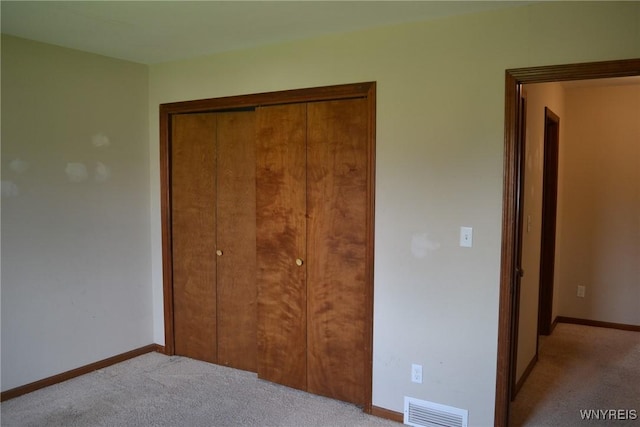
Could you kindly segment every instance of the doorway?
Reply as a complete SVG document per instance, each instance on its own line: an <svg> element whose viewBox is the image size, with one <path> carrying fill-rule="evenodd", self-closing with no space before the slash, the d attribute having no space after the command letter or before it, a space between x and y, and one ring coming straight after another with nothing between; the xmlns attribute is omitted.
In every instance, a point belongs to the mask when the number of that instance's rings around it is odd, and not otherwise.
<svg viewBox="0 0 640 427"><path fill-rule="evenodd" d="M519 121L521 105L522 85L528 83L538 83L560 81L633 76L640 75L640 59L526 68L507 70L505 77L505 146L502 241L499 310L495 418L495 426L508 426L513 379L513 368L517 342L514 338L517 331L517 315L518 302L516 298L518 294L515 288L520 270L518 255L518 231L521 226L521 209L522 195L520 191L520 184L524 173L520 159L522 150L521 143Z"/></svg>

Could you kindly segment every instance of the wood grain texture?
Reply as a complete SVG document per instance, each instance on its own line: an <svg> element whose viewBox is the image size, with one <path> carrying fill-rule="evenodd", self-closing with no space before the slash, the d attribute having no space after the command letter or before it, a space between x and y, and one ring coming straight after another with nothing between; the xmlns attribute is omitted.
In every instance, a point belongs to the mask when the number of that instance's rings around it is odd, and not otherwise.
<svg viewBox="0 0 640 427"><path fill-rule="evenodd" d="M160 193L161 215L162 255L164 330L165 343L164 350L169 355L175 354L174 339L173 302L172 236L171 233L171 192L170 181L171 169L170 165L171 151L171 139L170 128L173 120L170 115L164 113L161 108L159 120L160 128L160 183L161 189Z"/></svg>
<svg viewBox="0 0 640 427"><path fill-rule="evenodd" d="M520 151L517 143L518 139L517 119L519 114L519 100L521 96L520 87L513 75L508 70L505 74L505 132L502 223L501 268L501 274L500 281L501 285L499 319L499 336L502 331L503 337L498 339L496 389L496 402L494 416L495 427L508 426L509 414L509 403L512 392L511 388L514 381L515 369L511 370L511 362L514 356L515 331L517 327L517 320L514 315L517 301L515 301L516 293L512 290L516 280L516 255L515 244L517 237L517 231L516 226L519 214L518 206L519 200L519 180L521 176Z"/></svg>
<svg viewBox="0 0 640 427"><path fill-rule="evenodd" d="M379 407L373 406L370 412L371 414L380 418L388 419L402 424L404 420L404 413L394 411Z"/></svg>
<svg viewBox="0 0 640 427"><path fill-rule="evenodd" d="M363 98L371 95L371 91L376 82L363 82L358 83L328 86L271 92L234 96L167 103L161 105L161 114L191 113L198 112L213 111L275 105L281 105L291 103L300 103L312 101L357 98Z"/></svg>
<svg viewBox="0 0 640 427"><path fill-rule="evenodd" d="M368 106L366 98L312 103L308 104L307 159L307 241L308 261L307 265L308 331L308 391L361 405L368 400L365 391L366 341L364 331L369 327L366 317L368 279L366 265L367 258L368 186Z"/></svg>
<svg viewBox="0 0 640 427"><path fill-rule="evenodd" d="M215 173L216 151L216 119L214 114L173 115L171 147L171 189L173 296L175 347L176 354L215 363L217 351L216 340L216 261L215 250L216 228L216 177Z"/></svg>
<svg viewBox="0 0 640 427"><path fill-rule="evenodd" d="M290 104L286 105L257 108L256 172L257 242L258 328L258 376L262 378L299 389L306 389L307 380L306 375L306 265L296 266L296 258L306 260L305 245L305 229L306 181L305 150L306 104Z"/></svg>
<svg viewBox="0 0 640 427"><path fill-rule="evenodd" d="M217 360L219 364L255 372L257 368L256 349L257 334L256 295L256 210L255 187L255 113L251 111L237 112L217 113L217 245L216 249L223 251L221 256L217 256Z"/></svg>
<svg viewBox="0 0 640 427"><path fill-rule="evenodd" d="M558 185L560 118L547 107L545 107L543 162L542 175L543 175L541 225L540 263L538 311L538 335L549 335L551 332L554 286L556 243L556 221L558 201Z"/></svg>
<svg viewBox="0 0 640 427"><path fill-rule="evenodd" d="M285 104L337 100L366 99L369 124L367 132L368 146L367 219L366 277L367 282L365 311L366 325L362 331L364 346L364 351L367 355L362 368L365 373L363 383L365 398L363 406L365 411L371 412L373 311L374 198L375 164L375 82L361 83L238 96L171 103L160 105L160 145L163 254L163 274L165 337L167 355L175 354L176 329L173 280L174 273L172 243L173 210L171 206L173 188L171 184L172 172L171 157L172 153L171 144L173 117L180 114L187 114L209 112L250 107L281 106ZM293 358L294 363L290 366L271 371L273 381L285 383L277 378L297 378L295 370L302 366L304 378L296 387L306 389L306 374L306 362L300 363L299 354L286 350L295 346L294 342L288 347L283 347L279 354L284 358L278 361L274 358L270 363L265 362L264 366L268 369ZM292 303L289 295L285 294L283 307L299 307L306 320L306 304ZM272 326L280 329L279 333L292 333L291 324L284 324L280 328L277 319L273 319ZM305 283L306 277L301 275L298 287ZM274 272L267 267L263 272L268 275ZM303 268L297 269L299 275L305 271L306 263ZM264 196L265 207L269 205L268 196ZM267 247L278 247L275 243L263 245ZM286 171L285 174L295 175L296 171ZM270 258L266 256L265 260L267 265ZM258 336L258 347L262 340ZM282 286L282 282L277 282L277 286ZM288 316L296 316L292 311ZM299 282L290 277L293 283ZM277 133L283 130L273 129ZM264 217L269 221L269 214ZM301 342L306 346L306 339ZM298 179L305 181L304 176ZM258 306L258 314L262 311ZM280 118L285 122L289 119ZM278 306L277 300L273 306ZM271 256L274 260L279 257ZM302 334L306 334L305 327ZM275 213L270 216L279 216Z"/></svg>

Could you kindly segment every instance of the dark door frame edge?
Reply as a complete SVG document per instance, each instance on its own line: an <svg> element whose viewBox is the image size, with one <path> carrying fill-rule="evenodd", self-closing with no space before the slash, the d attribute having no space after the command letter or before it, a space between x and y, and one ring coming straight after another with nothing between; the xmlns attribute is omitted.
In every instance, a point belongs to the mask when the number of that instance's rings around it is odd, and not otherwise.
<svg viewBox="0 0 640 427"><path fill-rule="evenodd" d="M557 214L558 178L559 140L559 133L560 119L547 105L544 110L544 137L543 170L542 201L542 226L541 236L538 316L538 336L551 334L553 306L554 280L553 274L555 267L556 218ZM553 140L549 138L549 132L554 132ZM553 123L552 128L549 123Z"/></svg>
<svg viewBox="0 0 640 427"><path fill-rule="evenodd" d="M494 421L495 426L508 426L512 378L513 350L516 344L513 339L514 329L514 294L513 285L516 272L515 258L516 221L519 214L518 183L522 173L518 160L519 151L517 121L519 106L520 89L522 84L575 80L635 76L640 75L640 58L613 61L534 67L505 70L505 119L502 226L502 231L497 353L496 386Z"/></svg>
<svg viewBox="0 0 640 427"><path fill-rule="evenodd" d="M518 196L517 200L519 204L516 209L518 213L517 222L514 226L515 234L514 251L514 261L517 275L514 277L513 294L513 308L514 326L512 338L513 342L518 343L521 286L522 278L524 274L522 267L522 252L523 224L523 214L524 210L521 207L524 202L525 180L525 174L518 175L519 181L516 185L518 189ZM519 90L518 97L519 106L518 115L518 137L520 139L517 145L518 171L524 167L526 147L526 98L524 92ZM514 399L519 389L516 379L517 373L517 363L512 363L510 373L511 383L510 400ZM512 360L517 360L518 354L518 349L516 344L511 355Z"/></svg>
<svg viewBox="0 0 640 427"><path fill-rule="evenodd" d="M175 355L173 303L173 286L172 255L170 178L171 174L170 155L171 118L172 114L183 114L201 112L210 112L251 108L262 106L292 103L363 98L367 98L369 111L368 160L369 174L368 179L367 246L367 254L366 267L368 283L367 290L367 324L364 330L366 347L365 380L365 402L363 410L368 413L372 413L373 345L373 293L374 251L375 146L376 126L376 82L359 83L262 93L159 104L160 186L163 282L163 297L165 341L164 352L168 355Z"/></svg>

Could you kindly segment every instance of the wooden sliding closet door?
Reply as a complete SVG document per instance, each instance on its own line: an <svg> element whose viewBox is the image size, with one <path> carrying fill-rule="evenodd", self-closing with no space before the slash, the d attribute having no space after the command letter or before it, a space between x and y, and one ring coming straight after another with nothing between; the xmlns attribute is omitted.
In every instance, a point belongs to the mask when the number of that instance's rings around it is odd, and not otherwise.
<svg viewBox="0 0 640 427"><path fill-rule="evenodd" d="M372 382L375 127L376 82L359 83L161 104L160 109L160 140L163 264L166 352L259 373L259 378L359 405L371 412Z"/></svg>
<svg viewBox="0 0 640 427"><path fill-rule="evenodd" d="M368 159L368 112L366 99L308 103L307 142L307 268L308 392L364 405L367 398L365 394L366 354L367 276L366 266L368 201L367 197Z"/></svg>
<svg viewBox="0 0 640 427"><path fill-rule="evenodd" d="M258 374L262 378L322 395L364 405L369 400L367 381L370 375L368 321L370 301L367 269L369 165L369 102L363 98L262 107L257 110L257 201L258 301Z"/></svg>
<svg viewBox="0 0 640 427"><path fill-rule="evenodd" d="M255 113L251 111L239 112L188 114L174 115L172 123L171 162L173 291L175 352L180 355L251 371L256 371L256 286L255 277L256 259L255 176Z"/></svg>
<svg viewBox="0 0 640 427"><path fill-rule="evenodd" d="M307 382L306 371L306 245L305 241L306 185L306 104L290 104L257 109L257 139L256 143L257 167L257 263L258 303L258 374L260 378L304 390Z"/></svg>
<svg viewBox="0 0 640 427"><path fill-rule="evenodd" d="M216 257L215 252L216 224L216 120L213 114L173 115L171 145L171 220L172 241L175 350L176 354L215 363L217 359L216 317Z"/></svg>
<svg viewBox="0 0 640 427"><path fill-rule="evenodd" d="M217 114L217 244L216 248L217 260L217 329L218 351L217 363L236 368L255 372L257 367L256 352L256 267L255 142L255 114L252 110L245 112L230 112Z"/></svg>

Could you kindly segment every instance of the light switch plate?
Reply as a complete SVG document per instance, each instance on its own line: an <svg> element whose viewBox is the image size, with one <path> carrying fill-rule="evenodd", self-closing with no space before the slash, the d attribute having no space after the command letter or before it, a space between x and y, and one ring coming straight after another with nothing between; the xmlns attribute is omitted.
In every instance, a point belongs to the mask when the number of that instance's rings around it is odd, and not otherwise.
<svg viewBox="0 0 640 427"><path fill-rule="evenodd" d="M460 227L460 246L463 247L472 247L473 237L473 231L472 227Z"/></svg>
<svg viewBox="0 0 640 427"><path fill-rule="evenodd" d="M577 288L577 296L583 298L585 297L585 293L586 289L585 286L578 285Z"/></svg>

